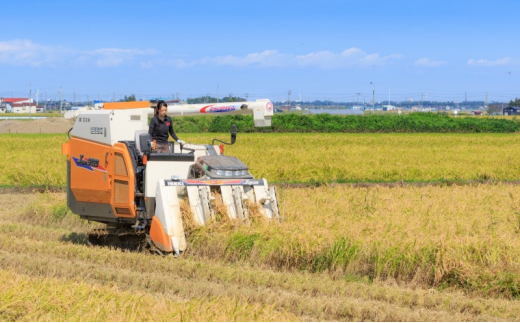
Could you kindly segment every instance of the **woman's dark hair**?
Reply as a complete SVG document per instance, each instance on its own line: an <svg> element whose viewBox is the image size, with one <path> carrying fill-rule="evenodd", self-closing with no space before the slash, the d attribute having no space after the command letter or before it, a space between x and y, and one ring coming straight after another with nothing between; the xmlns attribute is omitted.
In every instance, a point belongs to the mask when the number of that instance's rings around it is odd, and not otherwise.
<svg viewBox="0 0 520 323"><path fill-rule="evenodd" d="M167 103L163 100L159 100L157 103L155 110L155 113L153 114L157 115L158 114L161 107L163 106L167 107Z"/></svg>

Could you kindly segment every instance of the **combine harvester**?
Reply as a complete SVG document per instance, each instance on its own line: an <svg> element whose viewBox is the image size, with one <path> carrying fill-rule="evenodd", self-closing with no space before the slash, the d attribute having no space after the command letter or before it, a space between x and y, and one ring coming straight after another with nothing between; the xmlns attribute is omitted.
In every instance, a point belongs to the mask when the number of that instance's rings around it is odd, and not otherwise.
<svg viewBox="0 0 520 323"><path fill-rule="evenodd" d="M269 219L280 219L275 187L269 187L265 179L256 179L250 174L247 166L235 157L223 155L223 145L213 145L217 138L210 145L194 144L177 145L170 141L170 153L156 153L151 150L154 144L148 132L148 117L153 116L155 101L142 101L138 102L105 103L102 110L86 110L79 114L73 127L69 132L69 141L63 144L62 151L67 157L67 203L72 212L84 219L108 224L106 230L89 233L89 243L94 244L106 243L130 248L136 244L145 245L160 254L178 255L187 248L181 208L182 200L187 198L194 223L204 225L215 216L217 203L224 205L229 218L245 221L249 218L250 206L255 204L262 215ZM270 126L273 113L273 103L268 100L258 100L251 102L208 104L185 104L168 106L168 116L253 114L255 126ZM236 127L233 126L230 145L236 141Z"/></svg>

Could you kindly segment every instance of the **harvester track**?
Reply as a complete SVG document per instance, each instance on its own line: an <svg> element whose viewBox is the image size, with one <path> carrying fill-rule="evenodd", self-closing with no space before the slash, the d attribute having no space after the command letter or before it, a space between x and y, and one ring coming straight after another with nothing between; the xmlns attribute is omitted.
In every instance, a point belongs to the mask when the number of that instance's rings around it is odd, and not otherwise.
<svg viewBox="0 0 520 323"><path fill-rule="evenodd" d="M89 246L97 246L108 247L116 249L132 251L143 251L150 250L150 246L144 230L125 229L119 228L115 229L109 228L107 229L94 229L87 234L88 239L87 240Z"/></svg>

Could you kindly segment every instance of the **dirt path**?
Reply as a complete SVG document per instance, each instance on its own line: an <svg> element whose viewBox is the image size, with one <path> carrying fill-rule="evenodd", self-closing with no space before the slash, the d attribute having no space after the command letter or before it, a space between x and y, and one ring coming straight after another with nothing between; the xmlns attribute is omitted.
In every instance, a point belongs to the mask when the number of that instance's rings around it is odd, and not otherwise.
<svg viewBox="0 0 520 323"><path fill-rule="evenodd" d="M45 119L31 120L0 120L0 134L7 133L18 134L31 133L29 134L40 133L66 133L74 125L74 121L61 118L57 117L49 117Z"/></svg>

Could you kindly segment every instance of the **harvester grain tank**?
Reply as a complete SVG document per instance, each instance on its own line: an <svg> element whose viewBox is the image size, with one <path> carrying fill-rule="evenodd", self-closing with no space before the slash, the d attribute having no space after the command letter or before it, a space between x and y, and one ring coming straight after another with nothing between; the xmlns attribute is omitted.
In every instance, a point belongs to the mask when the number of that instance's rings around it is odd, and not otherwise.
<svg viewBox="0 0 520 323"><path fill-rule="evenodd" d="M181 206L186 201L190 208L193 221L199 225L204 225L214 217L217 203L224 205L228 218L247 221L252 206L258 209L263 216L270 219L279 219L278 205L275 188L269 186L266 180L254 178L245 164L235 157L224 155L221 146L211 144L190 144L180 145L170 142L170 153L156 153L152 151L153 141L148 132L148 118L153 115L154 101L105 103L102 110L88 110L80 112L69 134L69 141L63 144L62 151L67 157L67 203L72 212L84 219L108 224L104 233L125 243L126 238L144 237L152 249L160 253L178 255L187 248ZM215 114L221 115L236 114L253 114L255 126L270 126L273 113L273 104L268 100L258 100L251 102L208 104L182 104L169 106L167 114L171 116L189 116ZM233 130L231 144L235 143L236 129ZM100 238L92 235L88 238L93 242Z"/></svg>

